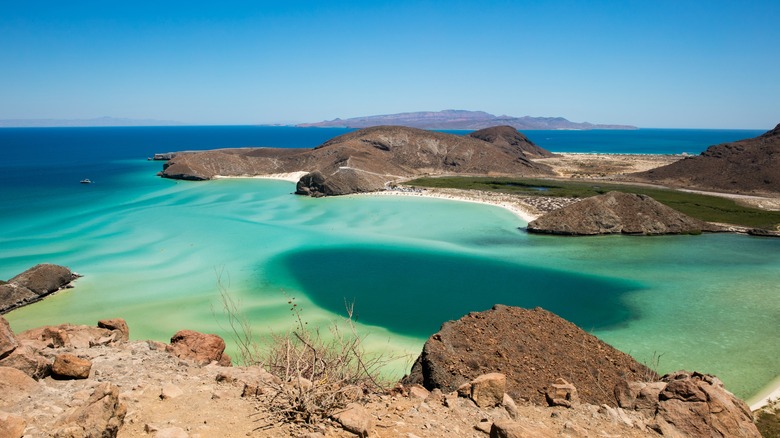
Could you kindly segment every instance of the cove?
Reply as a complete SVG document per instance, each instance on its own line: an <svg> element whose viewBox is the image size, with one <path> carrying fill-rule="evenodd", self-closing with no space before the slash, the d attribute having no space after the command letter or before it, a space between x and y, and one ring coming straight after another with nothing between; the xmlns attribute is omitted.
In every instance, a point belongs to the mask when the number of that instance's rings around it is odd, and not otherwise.
<svg viewBox="0 0 780 438"><path fill-rule="evenodd" d="M529 308L542 307L555 313L587 330L615 328L638 316L638 311L624 303L624 295L643 289L639 282L599 276L567 272L469 255L438 252L429 250L409 250L371 246L343 246L297 250L284 253L271 262L275 269L283 270L315 304L336 314L344 314L345 302L354 304L355 314L362 323L381 326L399 334L425 338L436 332L442 322L456 319L469 312L485 310L498 303Z"/></svg>

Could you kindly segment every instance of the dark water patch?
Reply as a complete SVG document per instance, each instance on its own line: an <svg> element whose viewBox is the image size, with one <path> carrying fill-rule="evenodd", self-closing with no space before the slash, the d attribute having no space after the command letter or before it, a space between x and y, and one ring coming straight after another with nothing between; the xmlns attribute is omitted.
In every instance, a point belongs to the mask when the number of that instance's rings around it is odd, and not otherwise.
<svg viewBox="0 0 780 438"><path fill-rule="evenodd" d="M532 308L538 306L549 310L587 330L619 326L638 315L624 303L623 296L642 287L634 282L527 266L471 256L405 250L358 247L318 248L284 253L273 262L274 268L284 270L316 305L338 314L344 314L345 301L352 302L359 320L364 323L382 326L401 334L426 337L438 330L443 322L458 318L469 312L486 310L496 303Z"/></svg>

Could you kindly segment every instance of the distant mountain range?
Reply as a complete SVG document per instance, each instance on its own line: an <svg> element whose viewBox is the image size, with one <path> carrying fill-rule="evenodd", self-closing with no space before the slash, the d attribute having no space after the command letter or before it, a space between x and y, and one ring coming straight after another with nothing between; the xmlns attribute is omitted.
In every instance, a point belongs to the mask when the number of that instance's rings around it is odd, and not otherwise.
<svg viewBox="0 0 780 438"><path fill-rule="evenodd" d="M362 128L385 125L393 125L427 129L477 130L499 125L507 125L519 130L588 130L597 129L628 130L639 129L629 125L612 125L572 122L562 117L516 117L504 115L498 116L481 111L453 110L445 110L436 112L413 112L385 115L369 116L345 119L337 119L322 122L298 124L299 127L335 127Z"/></svg>
<svg viewBox="0 0 780 438"><path fill-rule="evenodd" d="M183 125L180 122L172 121L149 119L137 119L106 117L98 117L100 118L82 119L0 119L0 127L103 127L126 126L174 126Z"/></svg>

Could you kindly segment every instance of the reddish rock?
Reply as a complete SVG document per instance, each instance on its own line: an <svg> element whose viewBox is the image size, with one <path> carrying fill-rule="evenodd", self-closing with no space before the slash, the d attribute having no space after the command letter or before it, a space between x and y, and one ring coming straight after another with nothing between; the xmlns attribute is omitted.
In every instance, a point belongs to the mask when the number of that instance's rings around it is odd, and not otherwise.
<svg viewBox="0 0 780 438"><path fill-rule="evenodd" d="M118 431L123 423L127 411L126 406L119 401L119 387L107 382L98 385L85 404L63 418L61 422L62 426L54 433L54 437L98 437L105 438L116 437Z"/></svg>
<svg viewBox="0 0 780 438"><path fill-rule="evenodd" d="M129 333L129 328L125 320L121 318L114 319L106 319L98 321L97 327L119 332L119 333L115 340L119 341L128 341L130 332Z"/></svg>
<svg viewBox="0 0 780 438"><path fill-rule="evenodd" d="M212 362L216 362L220 365L225 366L230 366L230 359L228 355L224 354L225 344L223 339L217 335L209 334L205 334L190 330L181 330L172 336L170 344L167 348L169 352L180 358L193 361L199 365L206 365Z"/></svg>
<svg viewBox="0 0 780 438"><path fill-rule="evenodd" d="M1 359L7 356L18 347L18 343L10 326L10 325L4 317L0 316L0 359Z"/></svg>
<svg viewBox="0 0 780 438"><path fill-rule="evenodd" d="M370 414L361 405L354 403L349 403L347 407L333 415L334 419L341 424L344 429L362 438L368 437L373 425L373 420Z"/></svg>
<svg viewBox="0 0 780 438"><path fill-rule="evenodd" d="M557 433L545 428L526 425L510 420L498 420L492 424L489 434L490 438L549 438L556 437Z"/></svg>
<svg viewBox="0 0 780 438"><path fill-rule="evenodd" d="M7 438L21 438L24 434L26 426L26 422L22 417L4 412L0 412L0 437Z"/></svg>
<svg viewBox="0 0 780 438"><path fill-rule="evenodd" d="M562 378L558 378L554 383L550 384L545 394L547 402L549 406L562 406L571 408L579 402L579 399L576 387Z"/></svg>
<svg viewBox="0 0 780 438"><path fill-rule="evenodd" d="M0 408L12 406L24 399L32 392L39 387L36 381L21 371L14 368L0 366Z"/></svg>
<svg viewBox="0 0 780 438"><path fill-rule="evenodd" d="M56 356L51 371L53 377L63 379L85 379L89 377L92 364L89 360L80 358L74 355L65 353Z"/></svg>
<svg viewBox="0 0 780 438"><path fill-rule="evenodd" d="M506 387L506 375L499 373L491 373L479 376L470 382L471 387L470 396L473 401L481 408L498 406L502 404Z"/></svg>
<svg viewBox="0 0 780 438"><path fill-rule="evenodd" d="M22 345L14 350L12 353L0 361L0 366L14 368L24 373L34 379L39 380L50 375L52 363L36 349L27 345Z"/></svg>

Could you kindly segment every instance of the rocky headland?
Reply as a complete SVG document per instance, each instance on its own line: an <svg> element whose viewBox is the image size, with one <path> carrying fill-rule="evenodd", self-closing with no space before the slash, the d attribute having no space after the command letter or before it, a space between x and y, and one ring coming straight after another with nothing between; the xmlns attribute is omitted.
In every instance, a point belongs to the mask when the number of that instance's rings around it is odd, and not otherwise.
<svg viewBox="0 0 780 438"><path fill-rule="evenodd" d="M602 195L594 196L547 213L528 224L527 230L533 233L567 235L588 235L611 234L647 235L678 234L700 234L704 232L714 232L725 231L723 228L688 216L658 202L646 195L617 192L609 192Z"/></svg>
<svg viewBox="0 0 780 438"><path fill-rule="evenodd" d="M66 267L50 264L39 264L27 270L5 282L0 280L0 315L20 307L36 302L61 289L71 287L70 283L80 276Z"/></svg>
<svg viewBox="0 0 780 438"><path fill-rule="evenodd" d="M364 129L336 137L313 149L248 148L244 149L228 149L175 154L164 166L161 176L175 179L204 180L223 176L259 176L271 174L302 172L307 173L298 181L296 193L312 196L331 196L384 190L390 183L418 176L443 174L549 176L554 174L549 167L530 160L544 153L534 144L518 135L506 136L504 127L495 136L490 129L482 133L487 140L471 136L462 136L397 126L381 126Z"/></svg>
<svg viewBox="0 0 780 438"><path fill-rule="evenodd" d="M350 396L333 406L328 415L310 422L291 419L287 413L296 409L307 393L331 384L325 380L312 382L302 378L285 381L257 366L231 366L220 337L184 330L172 335L170 344L153 341L129 341L130 330L122 319L101 320L97 327L68 325L48 326L15 334L0 316L0 436L11 438L32 437L207 437L211 436L304 437L552 437L556 436L687 437L760 437L746 404L729 393L715 376L681 371L660 378L652 371L549 312L499 306L445 324L428 342L415 368L430 366L448 376L441 384L424 379L425 387L408 379L383 391L349 391ZM286 409L280 400L291 403Z"/></svg>
<svg viewBox="0 0 780 438"><path fill-rule="evenodd" d="M745 194L770 194L776 196L780 193L780 124L773 129L757 137L738 141L711 146L699 155L689 157L671 164L631 175L632 179L675 187Z"/></svg>

